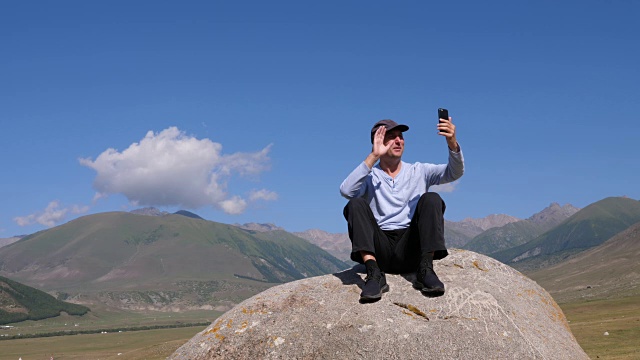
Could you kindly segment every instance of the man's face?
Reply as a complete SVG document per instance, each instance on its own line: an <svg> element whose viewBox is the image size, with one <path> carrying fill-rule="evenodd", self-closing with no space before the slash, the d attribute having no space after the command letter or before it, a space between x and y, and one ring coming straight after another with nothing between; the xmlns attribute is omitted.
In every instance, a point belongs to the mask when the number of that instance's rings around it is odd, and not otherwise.
<svg viewBox="0 0 640 360"><path fill-rule="evenodd" d="M387 145L391 141L391 146L388 151L386 155L394 158L398 158L402 156L404 149L404 142L403 133L399 130L392 130L386 132L384 140L384 144Z"/></svg>

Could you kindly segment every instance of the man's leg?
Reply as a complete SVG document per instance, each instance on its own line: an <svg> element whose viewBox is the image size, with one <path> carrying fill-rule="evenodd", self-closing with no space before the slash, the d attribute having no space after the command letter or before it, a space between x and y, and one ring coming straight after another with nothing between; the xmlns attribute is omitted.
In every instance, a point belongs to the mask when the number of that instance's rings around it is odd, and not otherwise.
<svg viewBox="0 0 640 360"><path fill-rule="evenodd" d="M385 276L378 264L378 259L380 259L382 265L386 264L388 251L385 251L384 246L385 242L381 241L384 236L384 234L378 225L369 206L365 200L361 198L357 198L349 201L343 213L348 223L349 236L352 242L352 247L351 260L364 264L367 270L367 274L360 298L361 302L367 302L379 300L384 292L388 291L389 289Z"/></svg>
<svg viewBox="0 0 640 360"><path fill-rule="evenodd" d="M363 259L362 253L369 254L373 256L379 264L382 270L386 272L393 260L393 251L385 233L380 229L368 203L362 198L356 198L349 201L345 207L343 213L348 225L348 231L352 244L351 260L363 264L366 259Z"/></svg>
<svg viewBox="0 0 640 360"><path fill-rule="evenodd" d="M447 256L448 252L445 245L444 232L444 214L446 207L444 202L438 194L430 192L422 195L417 205L411 225L412 236L416 236L420 246L420 261L418 266L416 287L426 295L431 296L439 296L443 294L445 290L444 285L440 280L434 270L432 261L441 259Z"/></svg>

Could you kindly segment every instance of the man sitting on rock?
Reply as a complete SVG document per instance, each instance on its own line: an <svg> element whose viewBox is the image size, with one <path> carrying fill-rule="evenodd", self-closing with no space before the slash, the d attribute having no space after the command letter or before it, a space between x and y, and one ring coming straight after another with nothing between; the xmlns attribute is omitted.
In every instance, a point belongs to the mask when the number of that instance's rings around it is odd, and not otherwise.
<svg viewBox="0 0 640 360"><path fill-rule="evenodd" d="M352 171L340 186L341 195L350 200L343 211L348 224L348 230L352 245L351 259L366 265L367 275L360 297L361 302L378 301L389 289L384 273L409 273L417 270L417 280L413 286L427 296L439 296L444 294L444 285L433 270L433 261L448 256L444 238L444 202L437 193L427 192L430 186L452 182L463 175L464 167L463 155L456 139L456 129L450 118L441 120L437 126L438 134L445 137L449 150L448 164L406 163L401 160L405 144L403 133L410 128L387 119L378 121L371 130L372 151L360 165Z"/></svg>

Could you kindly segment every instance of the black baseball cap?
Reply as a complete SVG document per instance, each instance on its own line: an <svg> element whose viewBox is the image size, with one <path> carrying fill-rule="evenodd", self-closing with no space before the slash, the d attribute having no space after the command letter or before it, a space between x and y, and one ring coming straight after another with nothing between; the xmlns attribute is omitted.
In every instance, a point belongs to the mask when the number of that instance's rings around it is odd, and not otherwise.
<svg viewBox="0 0 640 360"><path fill-rule="evenodd" d="M406 125L402 124L398 124L394 121L390 119L379 120L372 128L371 131L371 143L373 143L373 140L375 133L380 126L384 126L388 132L389 131L394 129L398 129L402 132L408 131L409 127Z"/></svg>

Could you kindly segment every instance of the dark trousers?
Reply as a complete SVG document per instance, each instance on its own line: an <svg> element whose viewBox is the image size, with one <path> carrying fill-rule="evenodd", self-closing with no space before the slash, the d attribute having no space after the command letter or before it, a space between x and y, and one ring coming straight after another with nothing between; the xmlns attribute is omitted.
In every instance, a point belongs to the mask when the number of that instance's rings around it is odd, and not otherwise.
<svg viewBox="0 0 640 360"><path fill-rule="evenodd" d="M348 230L352 245L351 259L356 262L363 263L360 251L364 251L374 255L379 266L382 271L392 273L407 273L416 271L423 253L434 252L434 260L442 259L449 254L445 246L444 231L444 219L445 203L437 193L429 192L422 195L419 200L409 227L404 229L382 231L379 227L371 209L365 198L352 198L345 207L343 213L348 223Z"/></svg>

